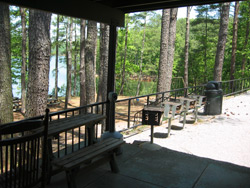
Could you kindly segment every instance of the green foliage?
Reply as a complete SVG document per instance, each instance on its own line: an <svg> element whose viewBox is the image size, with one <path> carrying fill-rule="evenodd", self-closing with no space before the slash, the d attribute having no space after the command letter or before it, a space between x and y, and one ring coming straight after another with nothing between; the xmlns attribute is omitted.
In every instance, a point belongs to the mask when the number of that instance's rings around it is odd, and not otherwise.
<svg viewBox="0 0 250 188"><path fill-rule="evenodd" d="M11 67L12 73L12 83L14 84L18 84L18 82L21 77L21 73L22 55L22 36L21 31L22 33L21 23L20 12L19 8L12 6L10 6L10 10L11 28L11 59L12 69Z"/></svg>
<svg viewBox="0 0 250 188"><path fill-rule="evenodd" d="M142 75L146 77L157 78L158 74L158 68L160 53L161 23L161 12L155 11L153 12L143 12L126 15L126 22L128 22L128 31L125 78L124 95L135 95L140 67L141 56L143 50ZM191 19L190 24L189 59L189 85L195 85L202 84L213 79L213 72L216 53L218 40L218 35L220 23L220 4L206 5L193 7L197 13L197 18ZM249 0L240 2L240 6L236 62L236 69L235 78L239 78L242 76L241 72L242 60L245 55L247 60L245 76L250 76L250 50L250 41L244 49L246 38L246 33L247 25L250 20ZM11 6L10 10L11 18L11 27L12 77L13 83L19 83L21 71L21 44L22 40L21 31L21 21L19 8ZM184 74L184 55L186 24L186 18L177 19L175 50L173 73L173 77L178 78L180 81ZM52 51L52 57L56 52L56 45L59 45L59 55L65 63L66 57L66 35L68 27L69 18L64 16L60 16L59 38L56 42L56 34L57 16L53 14L52 19L51 33ZM119 92L121 85L122 67L125 56L125 42L126 28L119 28L117 42L115 75L116 73L116 91ZM77 96L79 93L79 84L80 80L79 76L80 56L80 19L73 19L74 25L72 59L73 57L73 67L76 59L77 79ZM232 43L233 17L231 13L225 53L222 81L229 79L231 59ZM148 94L156 91L156 81L151 82L143 82L141 88L140 94ZM97 44L96 71L99 74L99 61L100 57L99 50L99 38ZM144 49L142 49L142 45L145 21L146 16L146 24ZM66 86L65 85L60 88L60 95L64 95ZM72 86L74 80L72 77Z"/></svg>

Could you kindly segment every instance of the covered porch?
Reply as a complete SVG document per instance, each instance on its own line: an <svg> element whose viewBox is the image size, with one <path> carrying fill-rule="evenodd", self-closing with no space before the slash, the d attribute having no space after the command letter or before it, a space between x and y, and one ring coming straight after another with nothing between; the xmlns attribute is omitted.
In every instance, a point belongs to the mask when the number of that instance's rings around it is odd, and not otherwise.
<svg viewBox="0 0 250 188"><path fill-rule="evenodd" d="M169 142L174 139L182 139L184 144L186 142L185 137L178 135L178 131L173 131L171 138L159 137L155 139L154 144L148 144L147 141L151 138L147 131L136 135L133 137L129 137L124 139L126 143L123 147L123 154L116 157L120 168L120 173L116 174L112 173L107 163L99 168L91 169L91 171L80 171L76 178L77 187L250 187L250 171L249 166L236 165L229 161L222 162L220 159L208 159L211 157L196 156L193 152L183 151L173 148L164 147L162 143ZM110 24L109 68L108 75L107 95L115 90L114 83L116 32L116 27L124 25L124 13L128 12L158 9L159 8L168 8L189 5L195 5L208 3L225 2L219 0L195 1L171 1L142 1L133 1L134 3L125 3L117 4L110 1L83 1L81 4L75 1L51 2L46 3L38 1L33 2L27 1L9 1L1 0L1 1L57 13L104 22ZM102 102L107 104L106 123L111 131L115 131L115 108L110 107L110 101ZM51 183L46 187L67 187L65 171L52 177ZM247 135L235 134L232 138L237 140L242 139L244 145L243 150L249 150L249 140ZM200 123L188 126L182 131L187 135L193 128L190 126L204 126ZM242 125L244 124L245 134L250 133L249 128L245 127L247 120ZM198 134L191 139L200 141L201 136ZM216 132L216 128L211 126L207 131ZM201 144L205 153L208 148ZM143 139L138 139L137 135L141 137L144 133ZM248 99L245 103L249 106L249 94ZM77 7L86 7L84 11ZM230 140L231 137L226 137L225 141ZM230 149L226 155L231 156ZM219 120L223 122L229 121L226 119ZM216 144L210 147L218 146L219 140ZM130 114L128 120L128 128L130 121ZM216 139L222 139L218 134ZM236 150L239 155L242 150ZM248 160L250 155L246 155L246 160ZM160 129L165 130L164 124ZM64 136L67 138L67 129ZM65 145L67 153L67 140ZM189 145L192 149L194 145ZM93 7L91 8L87 11L88 7ZM68 7L69 3L72 7ZM96 10L103 10L99 12Z"/></svg>
<svg viewBox="0 0 250 188"><path fill-rule="evenodd" d="M248 92L237 96L225 98L223 102L223 111L222 115L199 117L200 119L197 124L187 124L184 130L173 130L170 138L159 137L159 134L167 130L166 125L155 128L155 133L154 144L149 144L150 136L150 130L125 138L126 144L123 145L123 154L116 157L121 171L117 174L111 172L108 163L91 171L82 171L78 173L77 180L78 187L139 187L185 187L189 188L206 187L250 187L250 151L249 145L250 141L249 137L250 129L248 125L249 117L248 113L249 109L250 93ZM60 173L52 178L51 184L47 187L67 187L65 173Z"/></svg>

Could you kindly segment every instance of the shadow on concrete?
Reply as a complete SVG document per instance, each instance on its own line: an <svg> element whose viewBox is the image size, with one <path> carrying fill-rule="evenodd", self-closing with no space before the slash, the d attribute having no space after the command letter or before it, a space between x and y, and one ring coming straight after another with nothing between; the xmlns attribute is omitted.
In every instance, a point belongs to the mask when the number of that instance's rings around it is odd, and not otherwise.
<svg viewBox="0 0 250 188"><path fill-rule="evenodd" d="M121 171L117 174L111 173L108 163L90 171L80 171L78 174L76 179L78 188L107 188L160 188L164 187L203 188L232 188L250 188L250 168L240 166L225 162L218 161L175 151L165 148L160 147L159 145L153 144L153 145L134 142L137 144L123 144L123 154L116 157ZM65 172L52 177L51 184L46 187L58 187L62 188L67 187ZM157 147L157 151L153 149Z"/></svg>
<svg viewBox="0 0 250 188"><path fill-rule="evenodd" d="M155 132L153 136L155 137L153 138L167 138L168 136L168 134L167 133Z"/></svg>

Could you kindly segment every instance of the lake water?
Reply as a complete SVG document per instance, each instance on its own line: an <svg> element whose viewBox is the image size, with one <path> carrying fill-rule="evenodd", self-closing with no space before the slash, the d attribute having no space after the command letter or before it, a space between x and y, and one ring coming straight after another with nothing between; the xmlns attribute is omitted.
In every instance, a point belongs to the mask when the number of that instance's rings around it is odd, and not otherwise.
<svg viewBox="0 0 250 188"><path fill-rule="evenodd" d="M59 66L58 77L58 87L61 88L64 84L66 87L66 80L67 80L66 76L67 74L66 69L66 65L63 61L64 56L59 58L59 63L58 68ZM141 84L140 95L150 94L151 93L155 93L156 91L156 82L150 81L143 81ZM127 96L135 96L136 94L137 82L139 81L135 80L127 80L126 84L124 88L124 95ZM54 77L53 71L55 68L55 56L52 56L50 62L49 82L49 94L52 94L52 91L55 86L55 75ZM14 97L21 97L21 83L20 79L18 85L14 84L12 85L13 93ZM117 82L116 85L117 91L119 94L119 86Z"/></svg>
<svg viewBox="0 0 250 188"><path fill-rule="evenodd" d="M59 66L58 64L59 69L58 76L58 87L61 87L62 85L66 85L66 64L61 61L59 61ZM55 68L55 56L52 56L50 60L50 64L49 81L49 94L51 94L53 89L55 86L55 77L53 73L53 71ZM16 84L12 84L12 88L14 97L21 97L21 80L19 80L17 86ZM61 57L59 58L63 58L65 57Z"/></svg>

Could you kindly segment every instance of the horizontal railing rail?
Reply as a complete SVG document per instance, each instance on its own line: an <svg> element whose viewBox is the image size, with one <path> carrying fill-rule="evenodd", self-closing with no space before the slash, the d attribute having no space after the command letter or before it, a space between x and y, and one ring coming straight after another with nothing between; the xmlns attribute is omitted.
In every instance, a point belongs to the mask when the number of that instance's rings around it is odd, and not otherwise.
<svg viewBox="0 0 250 188"><path fill-rule="evenodd" d="M116 102L116 129L121 132L138 126L140 123L139 119L141 119L142 113L141 114L144 105L148 105L153 102L162 102L165 100L178 100L178 98L193 94L200 95L205 95L206 84L184 88L175 89L170 91L161 92L145 95L118 100ZM250 78L243 78L239 79L224 81L220 82L221 88L223 91L223 95L226 96L238 94L246 91L250 89ZM133 124L131 127L131 122ZM118 109L123 109L121 110Z"/></svg>

